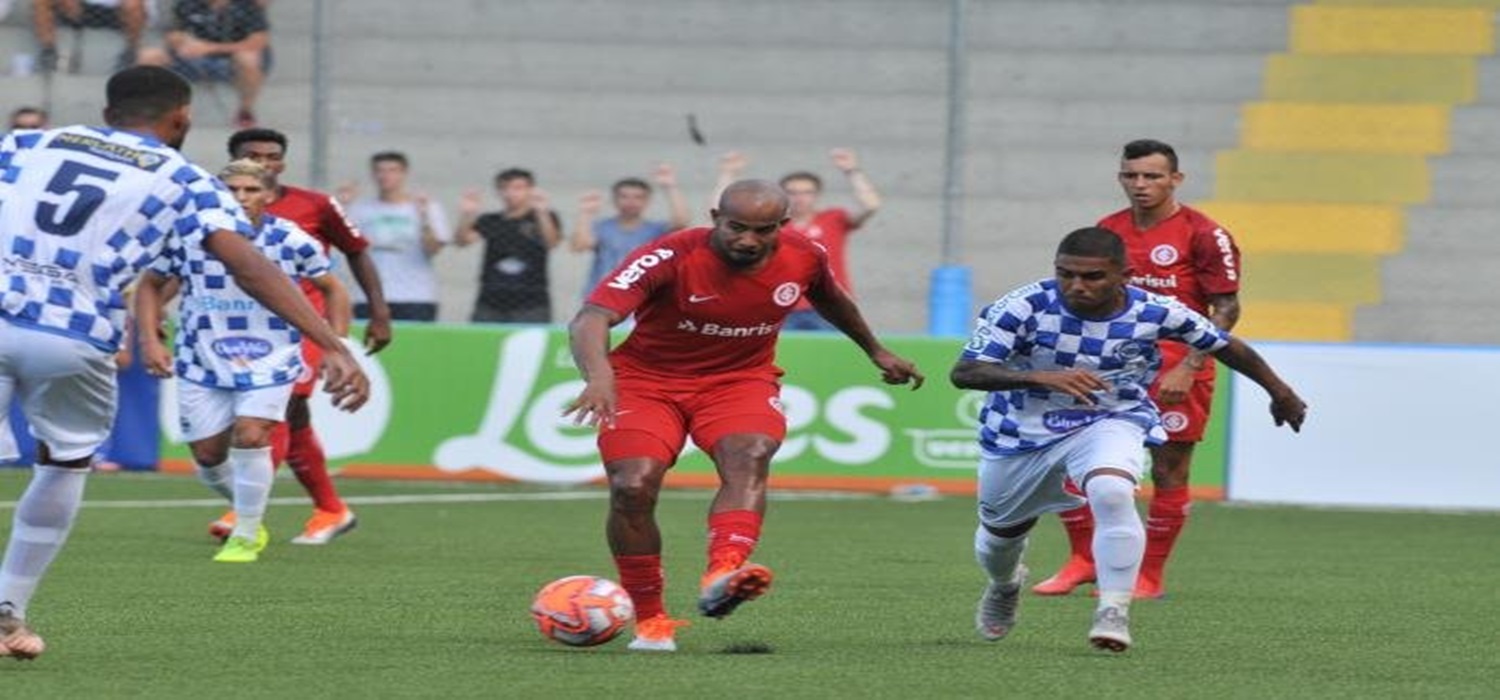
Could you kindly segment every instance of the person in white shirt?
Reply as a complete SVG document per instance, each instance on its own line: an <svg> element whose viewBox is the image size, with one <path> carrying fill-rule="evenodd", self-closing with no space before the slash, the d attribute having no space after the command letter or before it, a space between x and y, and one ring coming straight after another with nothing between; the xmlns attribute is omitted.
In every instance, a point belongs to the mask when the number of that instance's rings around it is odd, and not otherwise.
<svg viewBox="0 0 1500 700"><path fill-rule="evenodd" d="M275 466L271 450L272 431L284 418L295 380L303 373L299 332L245 293L227 273L223 263L200 250L175 246L155 261L138 287L135 310L141 328L159 328L169 283L181 279L182 293L174 358L154 332L140 335L146 369L158 377L178 376L177 393L182 434L189 444L201 480L232 503L237 518L214 562L254 563L270 538L262 522L269 498ZM348 291L339 283L319 242L290 221L267 215L265 209L274 197L274 176L252 160L233 162L218 174L253 223L253 244L293 280L306 279L325 294L327 320L337 335L348 335Z"/></svg>
<svg viewBox="0 0 1500 700"><path fill-rule="evenodd" d="M115 73L106 84L105 127L73 126L44 131L15 131L0 138L0 203L0 323L0 407L17 395L39 445L30 485L17 504L0 572L0 655L29 660L45 652L45 643L27 622L28 606L43 576L66 541L80 505L85 481L96 452L107 437L117 405L114 358L123 338L126 318L125 289L171 245L202 250L221 261L240 287L323 349L327 389L338 407L356 411L369 397L369 382L350 351L275 266L248 241L253 232L240 207L215 178L187 161L178 150L191 126L191 85L169 69L141 66Z"/></svg>
<svg viewBox="0 0 1500 700"><path fill-rule="evenodd" d="M438 313L438 286L431 260L451 239L451 232L442 207L421 192L411 192L408 188L409 161L402 152L385 151L373 154L370 164L372 177L377 187L377 196L354 199L348 203L348 216L370 242L370 256L380 274L392 320L435 321ZM355 318L368 319L368 305L361 300L355 307Z"/></svg>

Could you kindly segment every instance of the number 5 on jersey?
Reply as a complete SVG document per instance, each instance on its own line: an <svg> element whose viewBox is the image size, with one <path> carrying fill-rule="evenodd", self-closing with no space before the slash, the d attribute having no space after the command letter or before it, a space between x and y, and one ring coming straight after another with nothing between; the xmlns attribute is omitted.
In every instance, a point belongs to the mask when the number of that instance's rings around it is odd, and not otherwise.
<svg viewBox="0 0 1500 700"><path fill-rule="evenodd" d="M56 202L39 202L36 209L35 222L40 230L53 235L67 237L77 235L91 216L104 202L106 195L105 189L82 178L92 178L111 183L119 177L119 173L71 161L64 161L47 185L47 192L63 196L63 200ZM63 208L63 203L69 194L75 195L71 204L59 219L59 210Z"/></svg>

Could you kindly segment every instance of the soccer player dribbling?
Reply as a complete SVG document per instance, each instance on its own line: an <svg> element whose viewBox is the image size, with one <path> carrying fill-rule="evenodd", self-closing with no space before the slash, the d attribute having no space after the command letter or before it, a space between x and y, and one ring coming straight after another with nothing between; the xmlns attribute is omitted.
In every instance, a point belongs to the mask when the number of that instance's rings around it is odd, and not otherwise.
<svg viewBox="0 0 1500 700"><path fill-rule="evenodd" d="M1232 330L1241 314L1238 293L1240 281L1239 252L1229 232L1201 212L1178 202L1174 192L1184 179L1175 150L1167 143L1142 139L1124 145L1118 179L1131 205L1102 219L1098 225L1119 235L1125 243L1131 272L1130 283L1157 294L1172 297L1227 331ZM1146 553L1134 593L1136 598L1162 598L1165 594L1165 564L1186 522L1190 507L1189 478L1192 455L1208 424L1215 383L1215 366L1206 354L1178 341L1162 342L1163 368L1149 394L1161 409L1168 442L1151 448L1153 490L1148 512ZM1040 595L1066 595L1079 585L1095 581L1095 563L1089 551L1095 524L1086 506L1059 514L1071 544L1071 556L1057 573L1032 589Z"/></svg>
<svg viewBox="0 0 1500 700"><path fill-rule="evenodd" d="M257 128L238 131L229 138L228 149L231 159L251 159L267 169L274 180L275 197L266 212L290 221L322 243L326 254L330 246L338 248L348 260L351 272L365 294L371 316L365 330L364 345L368 353L377 353L391 341L391 316L374 263L367 253L370 244L349 221L334 197L322 192L289 186L279 180L285 168L287 137L276 130ZM342 501L329 474L325 451L312 425L309 401L318 380L319 348L314 344L303 342L305 372L295 386L285 422L277 426L273 439L273 462L280 463L283 457L313 501L314 511L300 534L291 540L293 544L324 545L358 525L354 512ZM210 525L210 534L223 539L234 526L234 515L232 510ZM320 290L305 279L300 286L316 310L323 311L326 303Z"/></svg>
<svg viewBox="0 0 1500 700"><path fill-rule="evenodd" d="M255 563L270 538L262 520L269 500L275 468L270 446L273 429L283 421L296 379L303 373L300 337L287 323L247 297L228 275L220 261L175 244L150 267L137 288L136 311L141 328L158 328L161 323L165 286L173 279L183 280L175 359L155 333L143 334L140 345L148 371L159 377L178 376L177 395L182 435L189 445L200 481L230 501L237 518L214 562ZM294 281L309 280L327 296L326 318L338 336L346 335L350 320L347 292L334 274L320 243L288 221L265 214L273 184L269 172L250 160L233 162L218 174L226 187L242 206L254 229L253 243Z"/></svg>
<svg viewBox="0 0 1500 700"><path fill-rule="evenodd" d="M728 185L711 214L713 226L681 230L637 249L596 287L569 326L573 357L587 384L565 413L599 429L598 443L612 498L605 532L624 588L630 593L638 614L633 650L676 651L675 630L685 622L671 618L664 607L660 534L653 513L663 479L689 437L712 458L721 482L708 515L708 564L700 583L699 612L718 619L765 592L773 580L770 568L749 561L761 534L770 461L785 436L786 422L779 401L779 370L774 364L775 344L783 321L804 297L863 350L888 384L920 386L924 378L914 364L888 351L871 332L857 306L832 277L826 251L800 236L778 234L787 221L788 197L774 182L747 180ZM608 329L634 313L636 324L627 339L611 352Z"/></svg>
<svg viewBox="0 0 1500 700"><path fill-rule="evenodd" d="M1263 387L1271 397L1270 412L1275 423L1300 430L1308 407L1252 348L1178 301L1127 285L1129 270L1123 241L1108 229L1093 227L1070 232L1057 247L1054 277L1018 288L985 308L949 377L956 388L989 391L979 418L979 522L974 541L976 560L989 578L976 610L976 629L983 638L996 642L1011 633L1027 571L1021 562L1030 530L1041 514L1077 508L1083 499L1063 487L1068 480L1082 490L1098 526L1089 544L1097 569L1099 598L1088 640L1096 648L1123 653L1132 643L1128 615L1147 537L1133 498L1143 467L1143 444L1158 445L1167 439L1159 411L1145 393L1162 364L1161 340L1176 340L1215 357Z"/></svg>
<svg viewBox="0 0 1500 700"><path fill-rule="evenodd" d="M243 290L323 348L327 385L336 406L354 411L368 399L369 383L350 352L274 264L249 242L251 229L240 208L210 174L187 162L178 151L191 126L191 85L168 69L142 66L119 71L107 81L106 127L72 126L45 131L13 132L0 139L0 249L5 251L0 300L0 407L17 395L38 442L38 456L30 484L18 502L0 571L0 655L29 660L43 654L46 644L27 622L28 606L42 578L67 539L81 502L84 484L95 453L108 435L117 405L113 357L123 336L126 314L124 291L170 244L199 249L221 261Z"/></svg>

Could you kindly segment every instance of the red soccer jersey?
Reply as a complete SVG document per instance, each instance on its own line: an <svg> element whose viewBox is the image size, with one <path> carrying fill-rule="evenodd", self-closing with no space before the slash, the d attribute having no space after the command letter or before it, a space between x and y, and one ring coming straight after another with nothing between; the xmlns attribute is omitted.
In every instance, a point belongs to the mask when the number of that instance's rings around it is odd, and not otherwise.
<svg viewBox="0 0 1500 700"><path fill-rule="evenodd" d="M1136 228L1131 209L1125 209L1101 219L1098 225L1114 232L1124 240L1130 265L1133 271L1129 282L1155 293L1175 298L1201 314L1208 314L1208 296L1237 293L1239 289L1240 267L1238 250L1230 233L1204 214L1187 206L1180 206L1177 212L1144 232Z"/></svg>
<svg viewBox="0 0 1500 700"><path fill-rule="evenodd" d="M807 225L803 228L790 221L782 230L783 233L792 233L800 235L823 246L827 251L830 265L834 278L846 290L852 289L851 279L848 272L846 259L847 239L856 230L852 220L843 208L831 208L816 212ZM805 300L797 305L797 311L812 308Z"/></svg>
<svg viewBox="0 0 1500 700"><path fill-rule="evenodd" d="M827 252L800 236L780 236L778 247L760 269L748 273L729 266L710 246L710 228L700 227L675 232L636 249L593 290L586 301L624 315L635 314L636 325L626 340L611 352L612 363L618 369L676 377L696 377L735 372L764 373L774 377L782 373L774 364L774 348L783 320L808 291L832 282Z"/></svg>
<svg viewBox="0 0 1500 700"><path fill-rule="evenodd" d="M333 197L316 191L282 185L278 198L267 208L267 212L277 217L290 220L323 244L325 255L331 245L346 254L359 253L368 248L369 243L348 220L341 207ZM319 312L324 311L322 293L309 280L300 280L300 287Z"/></svg>

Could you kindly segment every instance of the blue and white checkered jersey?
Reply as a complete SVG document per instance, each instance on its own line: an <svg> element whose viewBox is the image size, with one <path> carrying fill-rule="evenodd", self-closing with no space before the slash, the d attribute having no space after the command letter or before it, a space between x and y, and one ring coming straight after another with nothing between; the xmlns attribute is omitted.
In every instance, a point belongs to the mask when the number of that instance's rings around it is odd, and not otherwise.
<svg viewBox="0 0 1500 700"><path fill-rule="evenodd" d="M1016 289L984 309L961 358L999 364L1016 371L1087 370L1098 374L1111 388L1095 393L1097 403L1090 405L1064 393L1040 389L1020 389L990 392L980 415L979 441L986 456L1014 455L1041 449L1104 418L1120 418L1137 423L1147 431L1147 444L1161 444L1167 437L1147 391L1162 363L1157 340L1178 339L1197 349L1210 352L1226 347L1230 336L1202 316L1172 298L1155 295L1136 287L1126 287L1127 306L1112 318L1097 320L1082 319L1067 310L1055 280L1047 279Z"/></svg>
<svg viewBox="0 0 1500 700"><path fill-rule="evenodd" d="M206 386L244 391L295 382L302 370L299 331L248 295L229 274L223 263L199 246L185 247L173 246L151 266L154 273L182 278L180 311L174 356L174 369L178 378ZM330 273L330 262L317 240L290 221L265 215L251 242L292 279L316 278Z"/></svg>
<svg viewBox="0 0 1500 700"><path fill-rule="evenodd" d="M73 126L44 131L14 131L0 139L0 295L0 316L12 324L75 338L112 353L119 347L126 318L124 289L174 240L189 248L200 248L204 237L219 229L252 234L239 206L216 179L185 160L180 153L149 136L103 128Z"/></svg>

